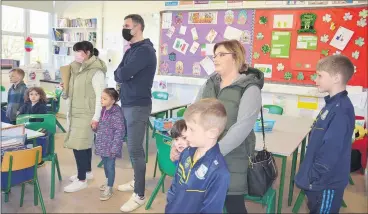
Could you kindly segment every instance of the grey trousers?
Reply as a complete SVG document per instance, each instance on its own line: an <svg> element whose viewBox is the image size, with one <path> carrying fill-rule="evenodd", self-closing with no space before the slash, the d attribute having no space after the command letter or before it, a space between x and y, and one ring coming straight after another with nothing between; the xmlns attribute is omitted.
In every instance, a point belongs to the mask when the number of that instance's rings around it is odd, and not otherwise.
<svg viewBox="0 0 368 214"><path fill-rule="evenodd" d="M145 186L145 181L146 167L144 146L143 146L146 128L148 120L153 106L148 106L122 107L126 121L127 133L127 142L128 150L130 157L132 161L134 172L134 182L135 180L134 188L134 192L140 196L144 196Z"/></svg>

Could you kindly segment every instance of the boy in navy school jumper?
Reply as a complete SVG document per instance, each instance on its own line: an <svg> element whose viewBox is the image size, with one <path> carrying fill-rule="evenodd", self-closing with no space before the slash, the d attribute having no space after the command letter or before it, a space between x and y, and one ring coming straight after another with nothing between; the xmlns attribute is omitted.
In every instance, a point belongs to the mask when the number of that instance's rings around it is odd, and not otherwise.
<svg viewBox="0 0 368 214"><path fill-rule="evenodd" d="M189 145L188 146L188 141L186 140L185 133L187 129L186 125L185 120L179 120L177 121L176 121L170 131L170 135L173 140L172 145L172 146L179 152L174 154L171 149L170 158L172 160L178 160L181 152L185 150ZM178 161L174 161L175 165L178 166ZM174 157L174 155L177 155L177 157Z"/></svg>
<svg viewBox="0 0 368 214"><path fill-rule="evenodd" d="M354 67L351 61L347 57L340 55L335 55L322 58L317 65L317 75L316 84L320 92L327 92L329 95L325 97L326 104L317 117L311 129L307 151L303 162L295 178L295 182L298 187L304 190L308 200L308 207L311 213L338 213L341 206L345 187L347 186L350 172L350 165L352 137L355 124L355 117L354 108L348 96L346 89L346 85L354 73Z"/></svg>
<svg viewBox="0 0 368 214"><path fill-rule="evenodd" d="M24 103L24 95L27 89L26 85L23 81L25 74L25 73L22 69L18 68L15 68L10 71L9 75L10 81L13 85L10 88L8 92L8 100L6 112L6 116L10 123L15 124L16 122L17 113Z"/></svg>
<svg viewBox="0 0 368 214"><path fill-rule="evenodd" d="M187 128L185 136L190 146L181 153L178 166L171 185L167 195L167 204L165 208L165 213L222 213L230 180L230 175L224 158L221 153L217 142L218 138L223 131L225 127L227 119L226 111L223 105L217 99L204 99L189 106L184 115Z"/></svg>

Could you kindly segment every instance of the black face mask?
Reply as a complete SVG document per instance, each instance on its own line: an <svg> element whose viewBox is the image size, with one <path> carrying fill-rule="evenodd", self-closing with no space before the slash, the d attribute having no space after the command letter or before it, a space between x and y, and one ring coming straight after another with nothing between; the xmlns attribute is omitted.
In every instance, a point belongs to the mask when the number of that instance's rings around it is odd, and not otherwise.
<svg viewBox="0 0 368 214"><path fill-rule="evenodd" d="M122 34L123 38L127 41L130 41L133 37L133 35L131 35L131 29L124 29L122 30Z"/></svg>

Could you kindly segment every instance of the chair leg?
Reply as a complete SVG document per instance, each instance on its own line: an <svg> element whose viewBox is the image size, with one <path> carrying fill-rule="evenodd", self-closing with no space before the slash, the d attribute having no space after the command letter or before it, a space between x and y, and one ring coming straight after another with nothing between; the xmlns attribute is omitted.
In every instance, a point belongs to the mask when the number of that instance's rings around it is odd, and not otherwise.
<svg viewBox="0 0 368 214"><path fill-rule="evenodd" d="M53 199L55 195L55 168L56 168L55 164L56 166L55 162L55 158L53 155L52 159L51 170L51 182L50 199Z"/></svg>
<svg viewBox="0 0 368 214"><path fill-rule="evenodd" d="M350 174L349 177L349 181L350 185L354 185L354 182Z"/></svg>
<svg viewBox="0 0 368 214"><path fill-rule="evenodd" d="M99 164L97 166L98 168L102 168L103 166L103 160L101 160Z"/></svg>
<svg viewBox="0 0 368 214"><path fill-rule="evenodd" d="M60 182L62 179L61 172L60 168L57 154L56 153L54 154L55 158L55 162L58 175L58 178Z"/></svg>
<svg viewBox="0 0 368 214"><path fill-rule="evenodd" d="M57 119L56 122L57 127L58 127L63 131L61 132L66 133L65 129L63 127Z"/></svg>
<svg viewBox="0 0 368 214"><path fill-rule="evenodd" d="M5 203L9 202L9 195L10 191L9 190L5 190L7 191L3 194L5 194L4 201Z"/></svg>
<svg viewBox="0 0 368 214"><path fill-rule="evenodd" d="M163 173L160 178L157 185L152 193L152 194L149 199L145 208L146 210L150 209L153 202L160 188L164 181L165 180L166 174Z"/></svg>
<svg viewBox="0 0 368 214"><path fill-rule="evenodd" d="M43 214L46 214L46 211L44 201L42 195L42 194L38 180L35 181L35 185L36 185L39 198L41 205L41 209L42 207Z"/></svg>
<svg viewBox="0 0 368 214"><path fill-rule="evenodd" d="M22 183L21 190L20 206L21 208L23 205L24 197L25 183Z"/></svg>
<svg viewBox="0 0 368 214"><path fill-rule="evenodd" d="M271 188L271 193L269 195L267 199L267 206L266 213L275 213L276 207L276 191L272 189Z"/></svg>
<svg viewBox="0 0 368 214"><path fill-rule="evenodd" d="M34 191L34 205L37 206L38 204L38 196L37 185L35 181L33 181Z"/></svg>
<svg viewBox="0 0 368 214"><path fill-rule="evenodd" d="M299 194L298 195L297 199L292 210L293 213L298 213L301 206L304 200L305 196L305 194L303 190L300 190Z"/></svg>
<svg viewBox="0 0 368 214"><path fill-rule="evenodd" d="M164 182L162 184L162 193L165 193Z"/></svg>
<svg viewBox="0 0 368 214"><path fill-rule="evenodd" d="M154 172L153 176L155 179L156 175L157 168L158 160L158 155L156 152L156 158Z"/></svg>

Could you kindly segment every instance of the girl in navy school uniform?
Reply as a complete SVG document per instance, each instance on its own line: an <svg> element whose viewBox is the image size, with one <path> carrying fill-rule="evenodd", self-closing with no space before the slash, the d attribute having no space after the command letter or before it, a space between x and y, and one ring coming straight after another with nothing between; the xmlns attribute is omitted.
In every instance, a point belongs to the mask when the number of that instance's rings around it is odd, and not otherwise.
<svg viewBox="0 0 368 214"><path fill-rule="evenodd" d="M24 104L19 110L18 114L16 115L29 114L47 114L47 99L46 94L42 88L38 87L32 87L27 90L24 96L25 103ZM26 142L26 144L33 144L32 140ZM41 161L39 165L40 166L44 165L44 161ZM42 149L46 149L46 143L45 145ZM41 142L37 142L38 145ZM34 121L37 122L37 120ZM47 136L47 134L44 135ZM38 139L41 140L43 139Z"/></svg>

